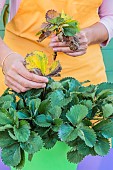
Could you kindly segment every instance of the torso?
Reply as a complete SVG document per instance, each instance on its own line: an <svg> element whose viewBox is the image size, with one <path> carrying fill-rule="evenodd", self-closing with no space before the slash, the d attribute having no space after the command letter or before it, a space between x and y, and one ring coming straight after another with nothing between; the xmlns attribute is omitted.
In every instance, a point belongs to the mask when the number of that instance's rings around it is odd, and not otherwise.
<svg viewBox="0 0 113 170"><path fill-rule="evenodd" d="M20 5L18 11L15 16L7 26L6 29L5 35L5 39L4 39L6 43L12 50L16 51L24 56L28 53L34 50L38 50L43 51L48 55L50 56L52 52L52 50L48 47L49 43L49 38L42 42L43 43L38 43L36 42L37 38L35 35L38 31L40 28L41 23L45 21L45 15L46 11L50 9L54 9L60 12L63 10L68 14L72 16L73 16L74 19L78 20L80 24L80 28L88 27L89 26L99 21L98 11L98 7L102 4L102 0L67 0L58 0L60 1L52 0L46 0L46 4L44 0L39 1L35 0L34 1L30 0L22 0ZM93 45L88 48L87 54L86 54L82 56L73 58L62 53L58 53L58 58L60 61L63 68L61 76L61 78L68 76L76 77L79 81L90 80L92 84L93 83L96 84L101 82L106 81L105 69L104 66L101 51L99 45Z"/></svg>

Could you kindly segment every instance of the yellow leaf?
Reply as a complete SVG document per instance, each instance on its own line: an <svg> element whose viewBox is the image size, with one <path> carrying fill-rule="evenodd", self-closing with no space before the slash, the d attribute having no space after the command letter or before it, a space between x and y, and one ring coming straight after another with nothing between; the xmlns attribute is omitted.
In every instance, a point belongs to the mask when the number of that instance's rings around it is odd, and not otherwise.
<svg viewBox="0 0 113 170"><path fill-rule="evenodd" d="M26 56L25 61L25 65L28 70L35 73L36 74L46 76L56 76L61 70L62 69L60 64L59 61L54 61L51 65L50 67L48 63L48 59L47 57L43 52L39 51L35 51L31 53Z"/></svg>
<svg viewBox="0 0 113 170"><path fill-rule="evenodd" d="M49 74L47 75L52 76L56 76L62 69L62 68L59 61L54 61L51 65L49 69Z"/></svg>
<svg viewBox="0 0 113 170"><path fill-rule="evenodd" d="M43 52L39 51L34 51L34 52L26 56L28 57L25 58L26 62L26 67L29 71L33 71L33 69L40 69L40 71L41 71L43 75L45 75L48 63L48 58L47 57Z"/></svg>
<svg viewBox="0 0 113 170"><path fill-rule="evenodd" d="M63 10L62 9L61 18L62 18L66 21L67 20L71 20L73 18L69 16L70 15L65 14Z"/></svg>

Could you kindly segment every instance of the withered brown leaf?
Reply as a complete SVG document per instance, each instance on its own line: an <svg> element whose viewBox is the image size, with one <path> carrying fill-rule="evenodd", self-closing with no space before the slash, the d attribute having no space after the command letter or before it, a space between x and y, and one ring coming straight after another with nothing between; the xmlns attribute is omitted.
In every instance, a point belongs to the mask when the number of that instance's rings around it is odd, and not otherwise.
<svg viewBox="0 0 113 170"><path fill-rule="evenodd" d="M50 27L52 25L49 23L43 22L41 26L41 29L46 29Z"/></svg>
<svg viewBox="0 0 113 170"><path fill-rule="evenodd" d="M50 36L51 32L52 31L48 31L44 32L44 30L41 35L40 35L38 40L36 41L41 42L45 39Z"/></svg>
<svg viewBox="0 0 113 170"><path fill-rule="evenodd" d="M50 72L47 76L53 77L51 76L57 77L55 76L60 76L59 72L61 72L62 68L60 62L58 61L54 61L51 66L49 70Z"/></svg>
<svg viewBox="0 0 113 170"><path fill-rule="evenodd" d="M48 21L52 19L60 16L60 13L56 12L58 11L52 10L48 10L45 17L46 17L46 21L48 22L50 22Z"/></svg>

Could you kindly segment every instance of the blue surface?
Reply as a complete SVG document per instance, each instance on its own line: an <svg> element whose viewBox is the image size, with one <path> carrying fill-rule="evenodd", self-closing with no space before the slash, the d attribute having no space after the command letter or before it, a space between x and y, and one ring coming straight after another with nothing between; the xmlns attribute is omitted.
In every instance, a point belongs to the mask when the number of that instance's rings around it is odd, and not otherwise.
<svg viewBox="0 0 113 170"><path fill-rule="evenodd" d="M10 168L4 165L1 159L0 160L0 170L10 170ZM0 149L0 151L1 151L1 150Z"/></svg>
<svg viewBox="0 0 113 170"><path fill-rule="evenodd" d="M84 159L78 166L77 170L113 170L113 149L110 149L110 151L108 155L103 157L97 156L88 156L85 158Z"/></svg>

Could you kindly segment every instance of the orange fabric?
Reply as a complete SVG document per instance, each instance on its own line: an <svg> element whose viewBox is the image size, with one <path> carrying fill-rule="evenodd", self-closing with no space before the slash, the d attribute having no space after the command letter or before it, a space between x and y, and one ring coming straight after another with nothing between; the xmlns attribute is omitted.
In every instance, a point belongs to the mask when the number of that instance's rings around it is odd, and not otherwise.
<svg viewBox="0 0 113 170"><path fill-rule="evenodd" d="M50 39L49 38L45 40L41 43L36 42L37 38L35 35L39 30L40 29L40 25L45 21L45 15L46 11L50 9L54 9L60 12L64 9L64 12L72 16L73 16L74 19L78 20L80 24L80 28L88 27L89 26L99 21L98 11L98 7L102 4L102 0L89 0L91 1L85 0L45 0L38 1L36 0L22 0L19 9L17 13L10 23L8 23L6 28L4 41L5 41L8 46L13 50L19 53L24 56L28 53L34 50L39 50L44 51L49 57L52 53L52 49L48 46L50 41ZM106 76L101 51L99 45L92 45L88 47L87 54L83 55L84 56L74 57L68 56L62 53L58 53L58 55L57 59L59 59L63 68L61 75L61 78L68 76L70 76L74 77L80 81L89 80L93 83L96 84L101 82L106 81ZM2 83L0 91L1 93L5 87L3 83ZM2 77L2 73L0 73L1 78ZM51 57L48 58L50 58L51 61ZM3 78L0 79L3 80Z"/></svg>

